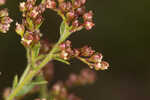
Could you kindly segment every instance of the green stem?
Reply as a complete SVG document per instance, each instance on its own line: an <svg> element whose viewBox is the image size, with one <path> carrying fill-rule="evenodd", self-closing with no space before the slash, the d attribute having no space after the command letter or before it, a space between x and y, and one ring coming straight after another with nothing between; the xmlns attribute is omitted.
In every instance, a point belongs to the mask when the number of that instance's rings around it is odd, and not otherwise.
<svg viewBox="0 0 150 100"><path fill-rule="evenodd" d="M29 70L26 70L24 75L23 73L23 75L20 82L16 88L14 89L6 100L13 100L16 95L20 92L24 85L28 84L37 73L50 61L51 61L53 57L53 52L54 54L57 49L60 43L62 42L66 39L63 39L63 41L60 39L55 45L48 55L47 56L40 64L40 65L36 67L33 71L31 71L27 74L26 74ZM26 68L28 69L28 67Z"/></svg>
<svg viewBox="0 0 150 100"><path fill-rule="evenodd" d="M21 77L20 81L19 82L20 85L24 79L27 75L29 71L31 66L30 65L29 63L25 70L22 76Z"/></svg>
<svg viewBox="0 0 150 100"><path fill-rule="evenodd" d="M28 64L23 74L20 79L19 84L21 83L29 72L31 66L30 63L30 49L27 48L26 51L27 51L26 56L27 56Z"/></svg>
<svg viewBox="0 0 150 100"><path fill-rule="evenodd" d="M36 73L36 71L32 71L28 73L28 74L20 84L18 84L18 86L14 89L6 100L13 100L16 95L20 92L24 85L26 85L33 77Z"/></svg>

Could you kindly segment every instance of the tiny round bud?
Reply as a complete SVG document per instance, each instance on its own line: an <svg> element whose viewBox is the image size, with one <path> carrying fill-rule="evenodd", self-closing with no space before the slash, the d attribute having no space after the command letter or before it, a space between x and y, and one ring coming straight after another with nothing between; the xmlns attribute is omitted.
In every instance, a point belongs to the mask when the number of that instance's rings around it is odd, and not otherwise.
<svg viewBox="0 0 150 100"><path fill-rule="evenodd" d="M20 10L20 11L24 12L26 9L25 2L21 2L19 6Z"/></svg>
<svg viewBox="0 0 150 100"><path fill-rule="evenodd" d="M47 0L46 4L46 8L52 8L50 9L56 8L56 2L51 0Z"/></svg>
<svg viewBox="0 0 150 100"><path fill-rule="evenodd" d="M0 10L0 17L4 17L9 15L7 9L2 9L4 10Z"/></svg>
<svg viewBox="0 0 150 100"><path fill-rule="evenodd" d="M35 18L38 16L39 12L38 13L37 8L36 8L32 10L30 14L30 17Z"/></svg>
<svg viewBox="0 0 150 100"><path fill-rule="evenodd" d="M80 55L80 51L78 49L74 49L74 56L79 56Z"/></svg>
<svg viewBox="0 0 150 100"><path fill-rule="evenodd" d="M66 12L67 5L64 1L63 3L60 3L59 6L60 10L64 12L65 10Z"/></svg>
<svg viewBox="0 0 150 100"><path fill-rule="evenodd" d="M88 11L90 12L84 14L83 17L84 20L87 21L92 21L93 16L93 12L92 11Z"/></svg>
<svg viewBox="0 0 150 100"><path fill-rule="evenodd" d="M96 63L95 65L94 63L94 67L96 70L100 70L102 68L101 63Z"/></svg>
<svg viewBox="0 0 150 100"><path fill-rule="evenodd" d="M75 0L73 4L74 9L75 8L77 8L81 7L81 1L79 0Z"/></svg>
<svg viewBox="0 0 150 100"><path fill-rule="evenodd" d="M7 0L0 0L0 5L4 5L6 1Z"/></svg>
<svg viewBox="0 0 150 100"><path fill-rule="evenodd" d="M109 65L109 63L105 61L102 61L101 64L101 70L105 70L108 69Z"/></svg>
<svg viewBox="0 0 150 100"><path fill-rule="evenodd" d="M22 37L23 37L24 31L25 30L24 25L16 23L16 30L17 34L18 34Z"/></svg>
<svg viewBox="0 0 150 100"><path fill-rule="evenodd" d="M75 17L75 13L72 11L71 11L66 14L66 15L69 20L71 20Z"/></svg>
<svg viewBox="0 0 150 100"><path fill-rule="evenodd" d="M34 6L30 3L27 3L26 5L26 9L30 11L33 7Z"/></svg>
<svg viewBox="0 0 150 100"><path fill-rule="evenodd" d="M68 58L68 56L69 54L64 50L63 50L60 55L61 58L65 60L69 59Z"/></svg>
<svg viewBox="0 0 150 100"><path fill-rule="evenodd" d="M20 39L23 40L21 42L25 47L29 47L31 45L32 41L33 40L28 40L24 38Z"/></svg>
<svg viewBox="0 0 150 100"><path fill-rule="evenodd" d="M1 22L0 27L0 31L4 33L5 33L9 30L10 24L2 24Z"/></svg>
<svg viewBox="0 0 150 100"><path fill-rule="evenodd" d="M30 34L25 34L24 38L27 40L33 40L33 34L28 33Z"/></svg>
<svg viewBox="0 0 150 100"><path fill-rule="evenodd" d="M88 30L92 29L92 28L95 24L93 22L87 21L84 23L85 28Z"/></svg>
<svg viewBox="0 0 150 100"><path fill-rule="evenodd" d="M35 34L33 37L33 41L34 43L38 43L38 42L40 39L40 35L39 34Z"/></svg>
<svg viewBox="0 0 150 100"><path fill-rule="evenodd" d="M60 48L61 50L65 50L66 46L65 43L61 43L63 44L60 44Z"/></svg>
<svg viewBox="0 0 150 100"><path fill-rule="evenodd" d="M82 5L84 5L86 2L86 0L80 0Z"/></svg>
<svg viewBox="0 0 150 100"><path fill-rule="evenodd" d="M95 51L91 49L93 48L86 46L85 45L82 49L81 47L81 55L87 57L93 55L93 54Z"/></svg>
<svg viewBox="0 0 150 100"><path fill-rule="evenodd" d="M85 7L80 7L82 8L77 8L76 12L78 16L79 15L83 15L85 12Z"/></svg>
<svg viewBox="0 0 150 100"><path fill-rule="evenodd" d="M72 3L68 1L66 4L66 9L67 11L71 10L72 6Z"/></svg>
<svg viewBox="0 0 150 100"><path fill-rule="evenodd" d="M101 53L97 54L95 54L88 59L90 62L99 63L101 62L103 57Z"/></svg>
<svg viewBox="0 0 150 100"><path fill-rule="evenodd" d="M72 26L76 28L79 26L79 22L80 21L76 20L72 22Z"/></svg>
<svg viewBox="0 0 150 100"><path fill-rule="evenodd" d="M37 26L42 23L43 19L43 17L42 16L38 16L35 21L35 25L37 25Z"/></svg>

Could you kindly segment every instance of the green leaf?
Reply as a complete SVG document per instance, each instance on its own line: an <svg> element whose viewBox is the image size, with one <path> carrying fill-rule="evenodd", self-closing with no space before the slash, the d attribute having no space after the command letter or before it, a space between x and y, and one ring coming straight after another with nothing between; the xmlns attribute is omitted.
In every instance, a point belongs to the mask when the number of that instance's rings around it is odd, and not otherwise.
<svg viewBox="0 0 150 100"><path fill-rule="evenodd" d="M67 38L67 36L68 38L70 34L71 35L70 29L72 28L70 27L69 27L67 23L64 21L63 21L60 26L60 42L59 40L60 43L66 40Z"/></svg>
<svg viewBox="0 0 150 100"><path fill-rule="evenodd" d="M41 85L49 83L46 81L34 81L36 82L32 82L24 86L21 91L16 95L18 96L22 96L30 92L36 85Z"/></svg>
<svg viewBox="0 0 150 100"><path fill-rule="evenodd" d="M18 83L18 76L16 74L13 81L13 89L16 88L16 87Z"/></svg>
<svg viewBox="0 0 150 100"><path fill-rule="evenodd" d="M35 58L39 55L40 47L41 46L40 43L40 42L34 46L32 50L33 51L33 55L31 55Z"/></svg>
<svg viewBox="0 0 150 100"><path fill-rule="evenodd" d="M61 35L65 34L69 32L70 28L66 22L64 21L63 20L60 26L60 35L63 36Z"/></svg>
<svg viewBox="0 0 150 100"><path fill-rule="evenodd" d="M46 81L40 81L38 82L33 82L30 84L37 85L41 85L49 83Z"/></svg>
<svg viewBox="0 0 150 100"><path fill-rule="evenodd" d="M30 84L24 86L22 89L16 96L22 96L26 94L33 89L35 85L30 83Z"/></svg>
<svg viewBox="0 0 150 100"><path fill-rule="evenodd" d="M60 35L64 34L66 29L66 25L64 21L63 21L60 26Z"/></svg>
<svg viewBox="0 0 150 100"><path fill-rule="evenodd" d="M67 61L56 57L57 58L53 58L58 61L59 61L68 65L69 65L71 64Z"/></svg>
<svg viewBox="0 0 150 100"><path fill-rule="evenodd" d="M33 21L29 18L26 19L29 26L29 28L31 31L34 27Z"/></svg>

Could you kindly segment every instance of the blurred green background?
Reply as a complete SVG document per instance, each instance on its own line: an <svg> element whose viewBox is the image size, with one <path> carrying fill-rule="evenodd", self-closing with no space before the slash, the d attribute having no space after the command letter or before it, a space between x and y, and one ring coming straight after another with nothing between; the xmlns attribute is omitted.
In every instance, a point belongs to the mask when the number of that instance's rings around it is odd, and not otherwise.
<svg viewBox="0 0 150 100"><path fill-rule="evenodd" d="M91 45L95 49L103 53L104 59L110 63L110 68L106 71L98 71L98 80L94 85L81 88L78 88L74 90L78 96L80 96L85 100L150 100L150 48L149 44L150 34L150 15L149 11L150 1L148 0L87 0L88 9L92 9L95 14L94 22L95 20L96 26L90 31L83 30L74 34L69 38L73 43L73 47L80 47L84 45ZM2 75L0 75L0 96L4 88L11 85L14 75L17 74L21 75L21 74L25 68L26 64L25 51L22 45L19 43L20 39L14 31L15 23L13 23L10 31L6 34L0 34L0 72L2 72ZM51 11L47 11L45 15L46 19L41 29L44 34L44 37L47 37L50 41L55 42L59 35L59 27L61 20L55 13ZM78 71L83 68L88 66L75 60L75 62L73 62L71 67L58 62L55 63L56 71L55 80L58 79L58 80L65 79L70 72L74 71L78 72ZM19 2L24 0L7 0L7 4L3 7L9 8L10 15L14 20L14 22L21 21L20 17L22 13L18 13L18 6Z"/></svg>

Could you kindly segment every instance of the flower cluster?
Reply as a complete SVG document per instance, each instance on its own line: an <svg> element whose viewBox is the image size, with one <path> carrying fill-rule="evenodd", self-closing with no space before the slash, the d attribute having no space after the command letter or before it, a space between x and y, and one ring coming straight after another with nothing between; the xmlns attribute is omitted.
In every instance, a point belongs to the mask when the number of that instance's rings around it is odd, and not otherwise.
<svg viewBox="0 0 150 100"><path fill-rule="evenodd" d="M97 52L90 47L89 46L85 46L81 48L73 48L70 40L66 40L72 33L80 30L84 28L88 30L92 29L94 25L93 20L93 11L87 11L85 6L86 0L42 0L38 3L37 0L26 0L25 2L21 2L19 6L20 10L22 13L22 21L19 25L18 21L16 24L16 29L17 34L21 36L21 42L25 47L27 51L27 67L25 71L18 82L18 76L15 76L13 83L12 88L9 88L4 91L3 97L8 100L17 100L29 94L40 92L40 98L34 100L46 100L50 99L55 100L82 100L72 93L69 93L69 89L75 86L80 86L94 83L96 79L96 75L93 71L89 69L82 69L79 75L72 73L66 81L59 81L55 83L52 80L54 75L54 71L53 60L57 60L67 64L71 64L67 61L73 58L78 59L86 64L91 68L98 70L104 70L108 69L109 65L106 61L103 61L103 55ZM56 44L49 43L48 40L41 40L42 33L40 31L40 27L44 21L43 14L47 8L57 12L58 15L62 17L62 22L60 26L60 35L59 39ZM12 21L8 16L7 8L0 11L0 31L5 33L9 28ZM5 0L0 0L0 5L3 5L5 2ZM51 88L48 88L48 84L46 84L52 82Z"/></svg>
<svg viewBox="0 0 150 100"><path fill-rule="evenodd" d="M57 82L57 83L53 85L51 92L53 94L51 94L54 98L54 100L82 100L74 94L73 93L69 93L67 88L65 86L63 82Z"/></svg>
<svg viewBox="0 0 150 100"><path fill-rule="evenodd" d="M79 75L72 73L69 77L67 81L66 79L66 85L67 87L71 87L77 85L82 85L91 84L95 82L96 78L96 74L92 71L89 69L85 69L81 70L81 71Z"/></svg>
<svg viewBox="0 0 150 100"><path fill-rule="evenodd" d="M60 51L59 56L61 59L68 60L71 58L75 58L74 57L89 65L90 68L95 68L97 70L104 70L108 69L109 65L106 61L102 61L103 55L100 53L98 53L91 49L93 48L86 46L85 46L81 48L77 49L72 49L71 43L68 39L67 41L61 44L60 45Z"/></svg>
<svg viewBox="0 0 150 100"><path fill-rule="evenodd" d="M0 5L4 5L6 1L7 0L0 0Z"/></svg>
<svg viewBox="0 0 150 100"><path fill-rule="evenodd" d="M93 20L93 13L92 11L86 12L86 8L85 6L86 0L73 0L69 1L61 0L54 1L56 0L46 0L47 8L49 8L57 12L58 12L59 15L65 20L69 27L70 26L71 26L71 30L69 31L74 32L80 30L83 28L86 28L88 30L92 29L92 28L94 25L92 18Z"/></svg>
<svg viewBox="0 0 150 100"><path fill-rule="evenodd" d="M4 9L0 10L0 32L6 33L9 29L10 27L10 23L14 22L13 21L9 16L8 11L7 9ZM5 4L6 0L0 0L0 5L1 5Z"/></svg>
<svg viewBox="0 0 150 100"><path fill-rule="evenodd" d="M22 23L23 24L20 24L16 23L16 32L21 36L23 45L26 46L30 46L39 42L41 35L41 33L39 29L43 21L43 19L42 15L45 10L46 7L45 6L42 2L38 5L36 5L36 0L28 0L25 2L21 2L20 5L20 10L22 13L23 18Z"/></svg>
<svg viewBox="0 0 150 100"><path fill-rule="evenodd" d="M79 75L72 73L69 77L65 82L58 82L52 86L52 88L51 92L53 96L55 99L56 100L67 100L65 99L70 100L81 100L81 99L72 93L69 93L68 91L71 87L76 86L89 84L94 83L96 78L96 74L92 71L89 69L85 69L81 70L81 71Z"/></svg>

